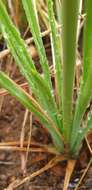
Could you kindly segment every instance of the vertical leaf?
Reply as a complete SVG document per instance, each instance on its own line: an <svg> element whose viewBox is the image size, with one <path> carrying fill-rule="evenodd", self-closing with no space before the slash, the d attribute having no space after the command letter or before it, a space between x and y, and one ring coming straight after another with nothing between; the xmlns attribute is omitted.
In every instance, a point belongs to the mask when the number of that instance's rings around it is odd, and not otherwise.
<svg viewBox="0 0 92 190"><path fill-rule="evenodd" d="M73 103L72 105L73 91L74 75L74 71L76 60L76 36L77 28L78 16L79 4L79 0L71 0L62 0L62 33L63 51L63 94L62 98L63 104L63 122L65 133L65 138L68 144L69 142L71 129L72 115L72 111Z"/></svg>
<svg viewBox="0 0 92 190"><path fill-rule="evenodd" d="M92 42L91 44L92 40L92 29L91 25L92 27L92 22L91 17L92 19L92 13L90 7L91 5L92 7L92 1L88 0L86 2L86 9L87 13L84 27L84 31L83 46L83 73L82 78L82 82L84 85L87 80L89 73L90 70L92 70Z"/></svg>
<svg viewBox="0 0 92 190"><path fill-rule="evenodd" d="M86 11L87 11L85 27L84 32L84 36L83 53L83 75L81 80L81 84L79 96L77 102L75 113L74 119L72 132L71 137L71 149L73 149L75 143L76 143L78 135L78 130L79 130L83 115L85 113L87 106L90 101L92 97L92 12L91 8L92 6L92 2L91 0L87 0L86 3Z"/></svg>
<svg viewBox="0 0 92 190"><path fill-rule="evenodd" d="M51 38L52 54L54 67L55 81L55 82L56 98L59 109L61 110L61 102L62 92L61 94L62 90L62 71L61 66L62 68L61 57L60 47L59 44L60 40L59 36L60 34L58 30L57 30L55 18L54 13L53 7L53 3L52 0L47 0L48 9L49 19L51 34Z"/></svg>

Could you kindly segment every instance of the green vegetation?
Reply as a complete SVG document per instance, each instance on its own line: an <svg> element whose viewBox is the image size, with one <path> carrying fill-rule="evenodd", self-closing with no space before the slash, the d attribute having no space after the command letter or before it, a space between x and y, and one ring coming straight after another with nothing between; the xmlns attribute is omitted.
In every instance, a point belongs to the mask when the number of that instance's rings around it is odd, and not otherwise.
<svg viewBox="0 0 92 190"><path fill-rule="evenodd" d="M23 105L31 111L38 117L40 121L48 130L51 135L54 145L58 152L64 154L69 158L75 158L78 154L81 147L82 141L88 131L92 126L92 115L90 112L84 127L83 122L83 117L89 103L90 103L92 96L92 84L91 80L92 76L92 28L91 24L92 16L92 0L87 0L86 5L86 18L84 31L83 48L83 58L82 69L83 71L80 83L81 83L79 90L77 100L75 108L73 104L74 84L75 74L77 42L76 38L77 34L78 17L80 0L69 0L63 0L60 6L60 12L58 15L59 23L61 17L61 33L58 31L54 13L53 2L52 0L46 0L47 4L50 30L50 34L52 54L53 61L54 73L55 88L53 88L50 71L49 64L45 51L44 45L41 36L36 6L34 0L22 0L22 2L29 25L39 57L42 70L42 76L36 69L35 64L28 52L27 47L24 40L20 36L19 32L13 24L10 18L2 1L0 1L0 26L2 33L13 56L21 72L25 77L28 83L29 88L32 92L33 96L24 91L22 88L13 81L4 73L0 70L0 82L1 86L8 90L11 94L17 98ZM62 41L62 44L59 43ZM62 16L60 16L62 12Z"/></svg>

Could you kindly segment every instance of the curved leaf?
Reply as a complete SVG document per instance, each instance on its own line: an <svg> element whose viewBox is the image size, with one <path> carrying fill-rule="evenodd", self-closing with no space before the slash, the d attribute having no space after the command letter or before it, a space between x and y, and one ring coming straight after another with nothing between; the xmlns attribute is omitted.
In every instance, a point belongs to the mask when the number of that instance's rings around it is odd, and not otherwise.
<svg viewBox="0 0 92 190"><path fill-rule="evenodd" d="M6 89L21 102L24 106L35 114L45 126L46 127L47 127L49 131L52 136L52 137L55 142L55 144L58 148L58 149L62 150L62 137L60 133L55 125L51 119L47 114L36 101L33 97L26 92L18 85L14 82L6 75L1 71L0 72L0 84Z"/></svg>

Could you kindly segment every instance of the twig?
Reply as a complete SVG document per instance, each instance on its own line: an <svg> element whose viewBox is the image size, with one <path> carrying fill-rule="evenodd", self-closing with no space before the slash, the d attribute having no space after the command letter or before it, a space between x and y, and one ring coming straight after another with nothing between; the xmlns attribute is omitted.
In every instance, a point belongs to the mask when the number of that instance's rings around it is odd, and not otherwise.
<svg viewBox="0 0 92 190"><path fill-rule="evenodd" d="M56 154L58 155L59 154L54 148L46 147L48 148L44 147L31 147L31 149L30 147L28 151L31 152L42 152L46 153L47 151L47 153ZM0 150L10 151L14 151L25 152L27 151L27 148L25 147L21 148L16 146L0 146Z"/></svg>
<svg viewBox="0 0 92 190"><path fill-rule="evenodd" d="M27 108L25 111L25 112L23 121L22 126L20 137L20 147L23 148L24 144L25 131L25 127L28 116L28 112L29 112ZM23 173L26 173L26 164L24 151L23 153L22 151L20 157L21 155L21 169Z"/></svg>
<svg viewBox="0 0 92 190"><path fill-rule="evenodd" d="M88 141L87 137L85 137L86 143L90 153L92 156L92 149Z"/></svg>
<svg viewBox="0 0 92 190"><path fill-rule="evenodd" d="M9 142L0 142L0 146L16 146L14 145L19 146L20 146L20 141L13 141ZM42 147L46 148L50 145L46 145L38 142L32 141L30 142L30 146ZM24 141L24 145L25 147L28 143L28 141Z"/></svg>
<svg viewBox="0 0 92 190"><path fill-rule="evenodd" d="M8 49L6 49L0 52L0 59L2 59L10 53L10 50ZM34 40L32 36L31 38L29 38L26 40L25 41L27 45L30 45ZM43 37L47 36L50 32L50 29L47 30L41 33L42 38ZM59 25L58 28L59 29L62 27Z"/></svg>
<svg viewBox="0 0 92 190"><path fill-rule="evenodd" d="M78 189L80 185L87 173L90 166L92 162L92 157L91 157L88 164L81 177L79 181L74 190L78 190ZM88 141L87 137L85 137L85 138L87 145L87 146L89 150L91 155L92 155L92 150Z"/></svg>
<svg viewBox="0 0 92 190"><path fill-rule="evenodd" d="M27 163L28 156L29 152L31 139L32 133L32 113L30 113L30 123L29 127L30 127L29 131L28 142L26 155L26 159L25 162Z"/></svg>
<svg viewBox="0 0 92 190"><path fill-rule="evenodd" d="M68 187L72 173L73 173L76 162L76 160L68 160L67 164L65 177L63 190L67 190L68 188Z"/></svg>
<svg viewBox="0 0 92 190"><path fill-rule="evenodd" d="M78 190L79 187L84 178L87 173L90 166L92 162L92 156L88 164L81 177L79 181L74 190Z"/></svg>

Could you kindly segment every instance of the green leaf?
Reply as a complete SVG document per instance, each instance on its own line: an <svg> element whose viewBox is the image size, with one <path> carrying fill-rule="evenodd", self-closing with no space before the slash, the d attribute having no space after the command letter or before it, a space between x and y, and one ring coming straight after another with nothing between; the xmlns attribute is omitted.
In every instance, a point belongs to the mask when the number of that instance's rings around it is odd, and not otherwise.
<svg viewBox="0 0 92 190"><path fill-rule="evenodd" d="M86 5L87 8L86 9L87 13L84 27L84 31L83 46L83 72L82 79L82 83L85 84L85 82L86 82L89 75L90 70L92 70L92 42L91 44L92 40L92 26L91 28L92 24L92 18L91 20L92 16L91 8L92 4L92 1L88 0L90 1L87 0Z"/></svg>
<svg viewBox="0 0 92 190"><path fill-rule="evenodd" d="M57 29L56 24L54 13L53 7L53 3L52 0L47 0L48 9L49 19L51 33L50 37L51 35L51 39L52 53L54 67L55 83L56 99L59 109L61 112L61 108L62 106L61 107L62 93L62 70L61 55L60 42L60 37L61 35Z"/></svg>
<svg viewBox="0 0 92 190"><path fill-rule="evenodd" d="M88 105L91 100L92 96L92 73L91 75L89 74L88 80L87 80L85 85L80 94L77 105L76 104L76 109L74 118L72 131L71 136L71 148L72 150L74 146L77 140L78 140L79 132L81 130L80 127L81 129L80 125L84 114Z"/></svg>
<svg viewBox="0 0 92 190"><path fill-rule="evenodd" d="M51 94L51 92L47 85L47 82L46 84L44 80L44 84L42 78L40 78L38 74L37 76L35 72L32 72L32 75L35 81L34 84L35 86L39 85L38 86L40 93L38 91L38 96L40 96L39 98L41 98L41 103L42 101L45 109L45 110L50 116L53 120L57 127L58 129L59 127L60 131L63 131L63 127L61 122L61 118L57 108L55 102L53 98L53 94ZM29 75L30 77L30 74ZM40 95L41 93L41 96Z"/></svg>
<svg viewBox="0 0 92 190"><path fill-rule="evenodd" d="M53 140L54 140L55 144L59 150L62 150L63 145L61 139L62 139L61 135L58 130L57 128L51 119L47 114L41 107L33 97L26 92L18 85L14 82L6 75L1 71L0 72L0 84L11 93L11 95L15 96L24 106L35 114L45 126L49 131L51 135Z"/></svg>
<svg viewBox="0 0 92 190"><path fill-rule="evenodd" d="M35 8L35 1L33 0L22 0L23 5L24 7L28 22L29 22L30 30L31 28L32 33L37 49L40 59L40 63L42 67L44 75L44 77L50 88L51 90L52 88L51 80L50 76L50 72L48 62L45 51L42 40L41 35L40 29L39 26L37 14L37 10Z"/></svg>
<svg viewBox="0 0 92 190"><path fill-rule="evenodd" d="M31 58L31 57L28 52L26 46L24 42L20 36L20 34L16 28L13 24L6 10L4 5L3 4L1 0L0 3L0 23L2 32L11 51L15 59L16 61L17 59L18 65L19 65L21 70L22 70L22 72L24 71L23 68L29 72L30 72L31 69L36 70L35 67L34 63ZM21 61L21 65L20 63ZM25 72L24 73L25 75Z"/></svg>
<svg viewBox="0 0 92 190"><path fill-rule="evenodd" d="M80 144L81 146L82 141L90 129L92 129L92 112L89 118L88 116L88 120L86 125L87 126L80 129L79 131L78 129L78 133L77 140L76 140L74 145L71 150L71 154L78 154L81 147Z"/></svg>
<svg viewBox="0 0 92 190"><path fill-rule="evenodd" d="M76 40L77 26L78 18L79 4L79 0L71 0L62 0L62 37L63 55L63 91L62 100L63 106L62 104L63 114L63 125L64 129L65 137L66 142L69 144L71 131L72 121L73 101L72 103L73 96L73 92L74 74L76 72L74 72L76 60Z"/></svg>
<svg viewBox="0 0 92 190"><path fill-rule="evenodd" d="M86 21L85 26L84 33L83 56L83 76L81 80L81 85L79 95L77 102L75 113L74 119L72 132L71 137L71 149L73 149L75 143L76 143L79 133L78 135L78 130L80 130L80 125L84 114L88 105L89 104L92 97L92 25L91 21L92 17L92 11L91 9L92 5L92 1L90 0L88 0L86 3L87 10Z"/></svg>

